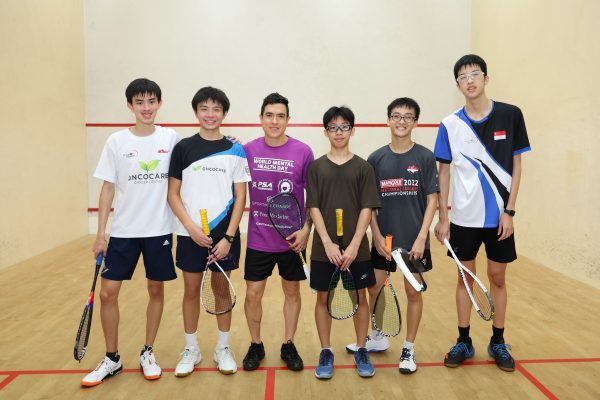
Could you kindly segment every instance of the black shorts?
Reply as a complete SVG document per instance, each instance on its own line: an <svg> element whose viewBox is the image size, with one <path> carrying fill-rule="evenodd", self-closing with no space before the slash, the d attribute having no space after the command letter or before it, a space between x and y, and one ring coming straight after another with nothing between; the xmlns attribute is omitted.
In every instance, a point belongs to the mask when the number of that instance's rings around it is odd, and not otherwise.
<svg viewBox="0 0 600 400"><path fill-rule="evenodd" d="M371 257L374 269L387 270L387 261L384 257L379 254L374 246L371 250ZM420 260L421 263L425 272L431 270L433 266L431 258L431 254L429 249L426 249L423 256ZM395 272L397 268L395 260L392 258L390 262L390 272ZM420 272L416 270L412 264L407 264L407 266L411 272L417 273Z"/></svg>
<svg viewBox="0 0 600 400"><path fill-rule="evenodd" d="M162 235L162 236L138 238L123 238L111 237L109 241L105 262L105 266L101 274L103 278L116 281L131 280L140 256L143 255L143 260L146 272L146 278L155 281L169 281L177 278L173 262L172 251L172 234Z"/></svg>
<svg viewBox="0 0 600 400"><path fill-rule="evenodd" d="M205 271L207 258L209 254L209 249L205 247L201 247L188 236L177 235L176 266L182 270L188 272L196 272L200 273ZM231 246L230 253L227 257L218 261L218 263L224 271L230 271L238 268L241 247L239 236L236 239ZM212 271L218 271L218 267L214 263L209 266ZM213 239L214 243L218 243L218 239Z"/></svg>
<svg viewBox="0 0 600 400"><path fill-rule="evenodd" d="M463 227L455 224L451 224L450 229L450 242L459 260L464 261L474 260L482 243L485 244L486 253L489 260L500 263L508 263L516 260L517 256L516 252L514 234L502 241L498 241L499 234L497 234L498 228L479 228ZM452 257L448 250L448 256Z"/></svg>
<svg viewBox="0 0 600 400"><path fill-rule="evenodd" d="M260 251L249 248L247 248L245 259L245 266L244 279L250 281L262 281L270 277L277 263L280 276L284 279L290 281L296 281L305 280L306 278L300 257L297 253L291 250L284 252L277 253ZM305 258L305 251L303 255Z"/></svg>
<svg viewBox="0 0 600 400"><path fill-rule="evenodd" d="M311 288L318 291L328 291L331 278L337 266L329 262L317 261L311 261L310 282ZM372 264L370 260L368 261L353 262L350 266L350 271L354 279L355 283L357 289L362 289L375 284L376 280Z"/></svg>

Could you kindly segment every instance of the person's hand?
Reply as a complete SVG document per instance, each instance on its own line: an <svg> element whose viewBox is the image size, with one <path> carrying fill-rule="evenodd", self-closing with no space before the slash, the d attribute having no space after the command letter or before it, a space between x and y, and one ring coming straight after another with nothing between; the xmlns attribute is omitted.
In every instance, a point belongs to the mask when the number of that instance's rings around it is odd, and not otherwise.
<svg viewBox="0 0 600 400"><path fill-rule="evenodd" d="M290 245L290 249L295 252L298 253L306 249L307 244L309 236L309 230L307 226L306 226L301 229L295 232L286 238Z"/></svg>
<svg viewBox="0 0 600 400"><path fill-rule="evenodd" d="M514 218L503 212L500 218L498 230L497 234L499 235L498 242L504 240L511 236L514 232L513 219Z"/></svg>

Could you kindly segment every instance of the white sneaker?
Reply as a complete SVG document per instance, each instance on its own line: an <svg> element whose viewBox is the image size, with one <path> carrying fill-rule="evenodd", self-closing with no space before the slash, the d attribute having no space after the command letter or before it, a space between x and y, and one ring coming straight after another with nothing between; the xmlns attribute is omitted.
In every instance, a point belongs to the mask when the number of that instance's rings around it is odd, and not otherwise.
<svg viewBox="0 0 600 400"><path fill-rule="evenodd" d="M229 347L215 349L214 358L220 372L227 375L237 373L237 366L234 357L233 353Z"/></svg>
<svg viewBox="0 0 600 400"><path fill-rule="evenodd" d="M184 351L180 355L181 357L175 369L175 376L180 377L184 377L190 375L193 371L195 366L201 361L202 357L199 348L193 347L186 347Z"/></svg>
<svg viewBox="0 0 600 400"><path fill-rule="evenodd" d="M376 334L378 335L367 336L366 344L366 348L368 352L381 352L387 350L389 347L389 342L388 338L380 334ZM358 351L358 346L354 343L346 346L346 350L351 353Z"/></svg>
<svg viewBox="0 0 600 400"><path fill-rule="evenodd" d="M410 348L403 347L401 353L399 365L399 369L402 374L410 374L414 373L417 369L414 346L411 350Z"/></svg>
<svg viewBox="0 0 600 400"><path fill-rule="evenodd" d="M140 357L140 365L145 379L150 380L155 380L160 378L162 374L161 368L156 362L155 356L151 347L149 350L144 351Z"/></svg>
<svg viewBox="0 0 600 400"><path fill-rule="evenodd" d="M122 370L122 364L119 358L119 362L114 362L107 357L105 357L97 366L94 370L87 375L81 382L81 386L86 387L90 387L95 386L101 384L103 380L111 377L121 372Z"/></svg>

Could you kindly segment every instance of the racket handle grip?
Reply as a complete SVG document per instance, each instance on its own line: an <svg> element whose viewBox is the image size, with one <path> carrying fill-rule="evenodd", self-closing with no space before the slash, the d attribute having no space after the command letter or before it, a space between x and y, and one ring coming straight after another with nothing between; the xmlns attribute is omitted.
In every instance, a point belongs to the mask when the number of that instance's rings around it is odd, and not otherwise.
<svg viewBox="0 0 600 400"><path fill-rule="evenodd" d="M100 266L102 264L103 258L103 253L101 252L100 251L96 259L96 266Z"/></svg>
<svg viewBox="0 0 600 400"><path fill-rule="evenodd" d="M336 233L338 237L343 237L343 209L337 209L335 210L336 216Z"/></svg>
<svg viewBox="0 0 600 400"><path fill-rule="evenodd" d="M207 211L206 209L201 209L200 212L200 216L203 233L207 236L211 235L210 234L210 230L208 222Z"/></svg>
<svg viewBox="0 0 600 400"><path fill-rule="evenodd" d="M391 252L392 248L393 236L389 234L387 234L385 240L386 238L386 249Z"/></svg>

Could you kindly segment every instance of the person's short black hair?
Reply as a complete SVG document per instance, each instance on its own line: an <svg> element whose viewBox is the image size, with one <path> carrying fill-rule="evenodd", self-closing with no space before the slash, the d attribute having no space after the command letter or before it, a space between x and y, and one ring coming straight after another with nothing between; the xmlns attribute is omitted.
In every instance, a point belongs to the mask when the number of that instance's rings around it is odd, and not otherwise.
<svg viewBox="0 0 600 400"><path fill-rule="evenodd" d="M351 127L354 127L355 118L354 114L350 108L346 106L336 107L338 106L333 106L326 111L323 117L323 125L325 129L330 122L338 117L340 117L345 120L349 123Z"/></svg>
<svg viewBox="0 0 600 400"><path fill-rule="evenodd" d="M134 96L139 95L143 95L147 94L156 96L159 103L161 100L161 90L157 83L148 79L144 78L139 78L131 82L127 87L125 93L128 103L132 105L132 100Z"/></svg>
<svg viewBox="0 0 600 400"><path fill-rule="evenodd" d="M204 87L198 90L194 96L191 103L194 111L196 112L198 104L211 100L221 105L223 108L224 114L228 112L230 105L229 99L223 91L219 89L208 86L209 87Z"/></svg>
<svg viewBox="0 0 600 400"><path fill-rule="evenodd" d="M261 111L260 115L263 115L265 109L267 105L274 104L281 104L285 105L286 109L286 113L289 118L289 102L287 98L276 92L270 94L263 99L263 102L261 107Z"/></svg>
<svg viewBox="0 0 600 400"><path fill-rule="evenodd" d="M474 54L463 55L455 64L454 69L454 73L455 81L458 77L458 73L460 69L466 66L470 66L471 65L480 67L481 71L487 76L487 65L485 61L479 56Z"/></svg>
<svg viewBox="0 0 600 400"><path fill-rule="evenodd" d="M420 108L417 102L411 98L405 97L401 97L403 98L398 98L394 100L388 105L387 110L387 115L389 119L391 116L392 110L399 107L412 108L415 113L415 120L418 120L420 115Z"/></svg>

